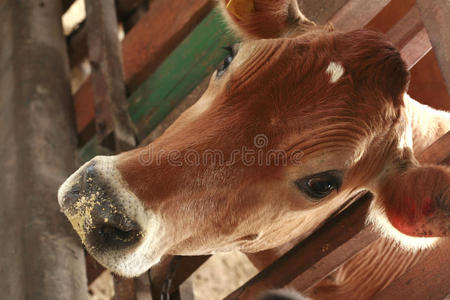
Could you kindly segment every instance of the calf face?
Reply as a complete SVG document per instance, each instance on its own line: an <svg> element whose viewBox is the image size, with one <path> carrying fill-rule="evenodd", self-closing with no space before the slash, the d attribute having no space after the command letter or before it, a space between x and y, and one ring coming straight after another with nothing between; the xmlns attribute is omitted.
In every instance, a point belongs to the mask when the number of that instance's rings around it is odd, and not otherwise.
<svg viewBox="0 0 450 300"><path fill-rule="evenodd" d="M195 105L190 108L158 139L150 145L110 157L97 157L84 165L63 184L59 191L59 203L88 250L105 266L122 275L133 276L142 273L166 254L197 255L237 249L247 252L254 252L278 246L296 237L307 235L344 204L345 200L366 189L381 197L376 206L377 215L389 220L404 233L419 236L445 235L448 228L441 232L437 227L430 227L424 232L417 231L414 224L427 213L431 214L437 207L427 204L417 206L414 212L403 213L402 207L409 204L408 199L393 203L390 199L399 193L392 182L400 185L399 173L419 179L413 184L420 184L422 168L417 165L412 153L410 127L404 113L402 98L409 80L405 65L396 49L379 34L361 30L342 34L318 27L305 32L312 25L300 13L294 1L252 1L250 7L241 0L241 5L229 7L233 14L226 16L248 39L233 47L224 63L212 77L208 89ZM428 179L434 190L424 189L417 203L426 203L421 199L448 198L448 168L429 167L433 175ZM405 183L410 190L402 189L402 200L414 193L415 185ZM260 12L266 21L258 32L261 19ZM268 25L278 26L276 30L267 30Z"/></svg>

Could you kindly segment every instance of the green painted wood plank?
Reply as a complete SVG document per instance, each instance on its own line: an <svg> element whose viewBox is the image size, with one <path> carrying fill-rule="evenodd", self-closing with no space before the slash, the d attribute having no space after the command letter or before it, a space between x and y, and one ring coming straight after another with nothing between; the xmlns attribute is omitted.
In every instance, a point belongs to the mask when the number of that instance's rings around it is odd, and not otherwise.
<svg viewBox="0 0 450 300"><path fill-rule="evenodd" d="M218 11L213 10L193 31L171 54L160 66L155 73L146 80L133 94L130 98L130 105L129 109L131 117L138 127L140 139L146 137L177 104L181 101L207 76L212 72L223 59L226 54L222 47L234 43L235 41L226 28Z"/></svg>
<svg viewBox="0 0 450 300"><path fill-rule="evenodd" d="M138 136L141 140L146 136L206 77L212 73L227 54L221 47L233 44L236 40L229 32L218 10L213 10L178 46L157 69L129 98L129 112L138 129ZM80 150L80 159L83 163L96 155L105 154L105 149L98 144L95 137Z"/></svg>

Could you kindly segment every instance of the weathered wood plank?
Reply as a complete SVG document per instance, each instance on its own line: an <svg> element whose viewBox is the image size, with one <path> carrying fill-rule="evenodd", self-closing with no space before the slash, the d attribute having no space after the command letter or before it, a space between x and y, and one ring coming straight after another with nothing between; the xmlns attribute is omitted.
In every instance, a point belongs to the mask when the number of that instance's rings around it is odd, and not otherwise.
<svg viewBox="0 0 450 300"><path fill-rule="evenodd" d="M400 15L396 15L397 22L389 29L385 32L387 36L395 45L400 51L403 58L410 69L427 53L431 50L432 47L427 35L418 10L415 6L413 6L399 19ZM388 20L383 20L383 16L389 12L388 8L392 9L392 6L388 5L369 23L366 27L382 31L386 29L384 23L393 23Z"/></svg>
<svg viewBox="0 0 450 300"><path fill-rule="evenodd" d="M419 11L416 7L412 6L407 12L390 27L386 30L384 23L391 23L387 21L382 22L382 19L378 16L372 20L377 20L376 24L371 24L371 21L365 28L373 28L379 31L384 32L395 45L400 49L401 49L420 31L425 27L421 19Z"/></svg>
<svg viewBox="0 0 450 300"><path fill-rule="evenodd" d="M72 68L76 66L82 62L86 58L88 53L87 36L86 24L84 20L83 22L79 24L77 28L67 36L66 41L67 39L67 45L69 57L70 67Z"/></svg>
<svg viewBox="0 0 450 300"><path fill-rule="evenodd" d="M378 14L391 0L365 1L367 0L351 0L331 18L330 21L337 29L344 31L348 31L358 29L363 27L368 24L370 20Z"/></svg>
<svg viewBox="0 0 450 300"><path fill-rule="evenodd" d="M407 44L403 46L400 50L401 55L403 59L406 63L409 69L415 66L420 60L424 58L424 56L432 50L432 47L425 29L423 28L413 36L411 38Z"/></svg>
<svg viewBox="0 0 450 300"><path fill-rule="evenodd" d="M136 293L136 281L134 281L138 279L132 278L124 278L117 275L113 275L114 289L114 296L111 300L137 300Z"/></svg>
<svg viewBox="0 0 450 300"><path fill-rule="evenodd" d="M378 31L385 33L389 30L407 14L414 5L416 0L392 0L378 13L376 17L370 20L364 27L371 29L375 29ZM377 2L376 0L372 2Z"/></svg>
<svg viewBox="0 0 450 300"><path fill-rule="evenodd" d="M85 251L86 262L86 266L87 282L88 286L98 278L106 269L101 265L89 254Z"/></svg>
<svg viewBox="0 0 450 300"><path fill-rule="evenodd" d="M337 268L360 251L373 242L378 238L378 234L373 231L372 227L366 227L345 243L336 248L333 252L324 257L301 274L295 278L295 280L287 287L291 286L300 291L304 291L306 290L327 276L329 273Z"/></svg>
<svg viewBox="0 0 450 300"><path fill-rule="evenodd" d="M108 140L108 135L113 137L113 148L117 151L122 151L131 149L136 145L134 134L133 125L128 114L128 107L123 76L121 53L118 38L118 25L115 10L115 4L114 0L106 0L102 1L86 1L87 20L86 24L89 49L89 57L92 69L91 79L92 81L95 110L95 118L97 139L102 143Z"/></svg>
<svg viewBox="0 0 450 300"><path fill-rule="evenodd" d="M439 63L440 69L445 80L448 93L450 94L450 36L449 32L450 24L450 1L446 0L435 0L431 1L427 0L416 0L416 4L420 12L432 44L436 54L437 60Z"/></svg>
<svg viewBox="0 0 450 300"><path fill-rule="evenodd" d="M372 298L373 300L396 299L421 300L440 300L450 293L450 239L443 239L434 250L424 257L413 267L386 288L378 293Z"/></svg>
<svg viewBox="0 0 450 300"><path fill-rule="evenodd" d="M423 163L432 163L449 164L448 162L450 158L450 131L449 131L426 149L418 156L419 161Z"/></svg>
<svg viewBox="0 0 450 300"><path fill-rule="evenodd" d="M211 256L191 256L187 257L183 256L167 256L158 264L152 267L149 273L151 283L152 299L159 299L162 293L170 295L178 291L179 286Z"/></svg>
<svg viewBox="0 0 450 300"><path fill-rule="evenodd" d="M347 4L350 0L339 0L335 1L323 0L298 0L299 6L300 9L305 16L312 21L318 24L324 24L328 22L330 18L334 15Z"/></svg>
<svg viewBox="0 0 450 300"><path fill-rule="evenodd" d="M336 248L333 252L324 257L304 272L295 278L291 285L301 292L306 290L325 277L332 271L337 268L360 251L372 243L378 238L378 234L373 231L372 227L368 226L363 229L345 243Z"/></svg>

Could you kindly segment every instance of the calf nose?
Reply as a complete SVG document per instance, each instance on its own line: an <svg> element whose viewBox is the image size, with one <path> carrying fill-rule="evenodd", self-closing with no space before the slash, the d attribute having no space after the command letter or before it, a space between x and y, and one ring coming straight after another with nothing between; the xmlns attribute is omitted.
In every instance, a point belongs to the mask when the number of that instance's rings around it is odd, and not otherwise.
<svg viewBox="0 0 450 300"><path fill-rule="evenodd" d="M118 212L113 209L111 210L99 208L93 213L95 216L93 222L93 228L87 237L87 242L91 245L95 245L95 247L101 250L114 250L123 248L137 244L140 240L142 236L142 230L138 224L119 212Z"/></svg>
<svg viewBox="0 0 450 300"><path fill-rule="evenodd" d="M63 194L61 205L64 212L88 249L105 250L115 250L134 245L140 241L142 236L142 229L137 222L128 217L126 211L118 200L115 190L111 187L111 183L107 181L102 173L97 170L95 162L92 162L84 167L75 179L71 179L70 186Z"/></svg>

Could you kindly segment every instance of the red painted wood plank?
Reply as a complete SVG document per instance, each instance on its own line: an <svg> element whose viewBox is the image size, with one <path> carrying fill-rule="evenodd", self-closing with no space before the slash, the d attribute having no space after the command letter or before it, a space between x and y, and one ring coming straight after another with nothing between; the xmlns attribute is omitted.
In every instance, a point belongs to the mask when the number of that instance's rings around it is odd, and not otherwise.
<svg viewBox="0 0 450 300"><path fill-rule="evenodd" d="M74 105L76 120L76 125L78 133L80 133L88 127L89 123L93 121L95 116L95 113L93 97L93 89L91 80L89 79L83 84L74 96Z"/></svg>

